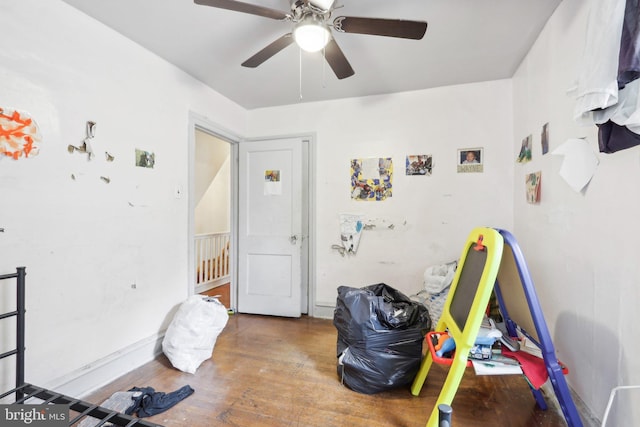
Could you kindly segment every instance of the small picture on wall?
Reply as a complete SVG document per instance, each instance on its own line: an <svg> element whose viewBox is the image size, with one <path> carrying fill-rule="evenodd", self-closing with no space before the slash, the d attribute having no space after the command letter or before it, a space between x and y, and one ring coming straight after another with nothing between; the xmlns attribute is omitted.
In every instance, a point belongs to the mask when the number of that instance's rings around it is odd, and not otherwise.
<svg viewBox="0 0 640 427"><path fill-rule="evenodd" d="M522 140L521 149L517 159L517 162L521 163L525 163L531 161L532 157L531 151L532 141L532 135L528 135L527 137Z"/></svg>
<svg viewBox="0 0 640 427"><path fill-rule="evenodd" d="M465 148L463 149L458 149L457 162L458 164L457 168L459 173L476 172L483 172L483 161L484 157L482 148Z"/></svg>
<svg viewBox="0 0 640 427"><path fill-rule="evenodd" d="M432 173L432 155L406 155L406 175L425 175L430 176Z"/></svg>
<svg viewBox="0 0 640 427"><path fill-rule="evenodd" d="M548 153L549 147L549 123L545 123L542 128L541 137L541 143L542 153L543 155Z"/></svg>
<svg viewBox="0 0 640 427"><path fill-rule="evenodd" d="M534 173L530 173L526 175L526 192L527 202L531 204L537 204L540 202L541 188L541 172L539 171Z"/></svg>
<svg viewBox="0 0 640 427"><path fill-rule="evenodd" d="M135 154L136 158L135 163L137 167L154 168L155 162L155 155L154 153L142 150L135 148Z"/></svg>

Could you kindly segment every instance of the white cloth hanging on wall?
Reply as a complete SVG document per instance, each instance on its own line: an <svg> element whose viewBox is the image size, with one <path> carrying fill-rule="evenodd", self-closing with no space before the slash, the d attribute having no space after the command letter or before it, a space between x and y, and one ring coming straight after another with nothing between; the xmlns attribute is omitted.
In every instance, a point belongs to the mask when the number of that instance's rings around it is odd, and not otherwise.
<svg viewBox="0 0 640 427"><path fill-rule="evenodd" d="M632 132L640 134L640 80L636 79L628 84L618 92L618 101L616 104L601 110L592 111L592 123L597 124L602 124L610 120L615 123L621 126L625 126Z"/></svg>
<svg viewBox="0 0 640 427"><path fill-rule="evenodd" d="M591 0L585 38L585 49L576 87L569 91L577 98L573 116L579 124L598 126L598 144L600 152L611 153L640 145L640 85L637 80L640 76L640 13L639 0Z"/></svg>
<svg viewBox="0 0 640 427"><path fill-rule="evenodd" d="M618 70L620 43L625 12L626 0L591 0L591 6L588 19L583 58L576 86L573 91L576 97L576 105L574 111L574 118L584 124L593 124L592 111L606 108L618 102Z"/></svg>

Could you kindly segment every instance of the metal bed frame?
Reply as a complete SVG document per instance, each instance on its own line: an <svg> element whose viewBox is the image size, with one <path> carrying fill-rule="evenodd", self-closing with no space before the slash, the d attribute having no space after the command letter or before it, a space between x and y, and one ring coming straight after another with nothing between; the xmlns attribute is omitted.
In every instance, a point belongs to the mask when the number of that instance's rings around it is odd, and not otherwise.
<svg viewBox="0 0 640 427"><path fill-rule="evenodd" d="M39 399L38 404L55 404L68 405L70 410L69 419L69 426L79 423L82 418L89 417L97 418L98 423L94 426L112 425L126 427L164 427L157 424L116 411L31 384L24 381L25 371L25 285L26 267L17 267L16 273L0 275L0 281L16 278L17 292L17 302L15 311L0 313L0 320L16 316L17 321L16 332L16 348L0 354L0 359L16 355L16 369L15 374L16 388L0 394L0 401L15 393L15 403L23 404L32 399ZM77 413L72 416L71 411Z"/></svg>

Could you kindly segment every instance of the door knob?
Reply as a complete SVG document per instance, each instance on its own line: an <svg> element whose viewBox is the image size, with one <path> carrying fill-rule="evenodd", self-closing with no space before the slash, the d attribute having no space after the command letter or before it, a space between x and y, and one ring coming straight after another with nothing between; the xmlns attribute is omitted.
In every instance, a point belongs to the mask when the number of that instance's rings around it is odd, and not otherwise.
<svg viewBox="0 0 640 427"><path fill-rule="evenodd" d="M295 235L291 235L289 239L291 244L296 244L297 242L297 236Z"/></svg>

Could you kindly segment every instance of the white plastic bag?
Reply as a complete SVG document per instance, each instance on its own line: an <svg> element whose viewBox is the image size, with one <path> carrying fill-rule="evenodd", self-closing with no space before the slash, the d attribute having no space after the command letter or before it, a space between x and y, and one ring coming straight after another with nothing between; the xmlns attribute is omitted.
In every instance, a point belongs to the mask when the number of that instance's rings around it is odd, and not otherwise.
<svg viewBox="0 0 640 427"><path fill-rule="evenodd" d="M449 263L441 265L432 266L426 269L424 275L424 289L430 294L438 294L445 290L452 282L457 266L457 260Z"/></svg>
<svg viewBox="0 0 640 427"><path fill-rule="evenodd" d="M436 326L442 314L445 303L449 292L449 288L454 278L457 266L457 260L446 264L438 265L427 268L424 274L424 288L426 294L423 301L429 312L432 322L433 327Z"/></svg>
<svg viewBox="0 0 640 427"><path fill-rule="evenodd" d="M200 295L193 295L182 304L175 315L165 334L162 344L163 351L174 367L185 372L194 374L202 362L212 356L213 349L218 336L225 326L228 320L228 313L226 307L216 299Z"/></svg>

